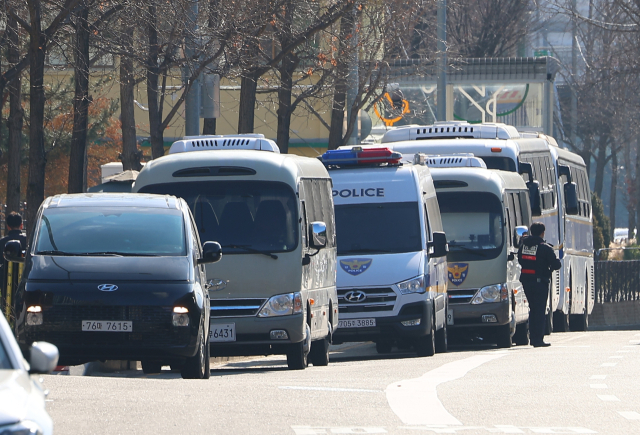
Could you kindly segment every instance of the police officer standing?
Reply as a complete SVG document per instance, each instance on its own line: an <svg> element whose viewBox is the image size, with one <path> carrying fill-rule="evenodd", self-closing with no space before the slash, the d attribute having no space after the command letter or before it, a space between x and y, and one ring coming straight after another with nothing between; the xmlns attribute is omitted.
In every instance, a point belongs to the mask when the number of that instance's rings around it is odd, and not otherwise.
<svg viewBox="0 0 640 435"><path fill-rule="evenodd" d="M535 347L544 347L551 345L543 341L545 321L545 314L549 292L549 284L551 279L552 271L561 269L561 262L556 256L552 246L544 241L545 227L542 223L536 222L531 225L529 237L524 237L518 251L518 260L522 268L520 277L520 281L523 285L524 291L529 304L529 327L531 344Z"/></svg>

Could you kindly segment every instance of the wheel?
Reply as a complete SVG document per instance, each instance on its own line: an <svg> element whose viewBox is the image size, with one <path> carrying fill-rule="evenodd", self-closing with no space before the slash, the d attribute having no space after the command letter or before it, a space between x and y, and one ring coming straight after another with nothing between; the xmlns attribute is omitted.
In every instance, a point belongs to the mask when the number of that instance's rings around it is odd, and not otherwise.
<svg viewBox="0 0 640 435"><path fill-rule="evenodd" d="M497 327L496 339L496 343L499 348L510 348L512 345L511 324L505 324Z"/></svg>
<svg viewBox="0 0 640 435"><path fill-rule="evenodd" d="M516 331L513 337L513 342L517 345L521 345L525 346L529 344L530 340L529 331L529 320L516 326Z"/></svg>
<svg viewBox="0 0 640 435"><path fill-rule="evenodd" d="M376 342L376 350L378 354L386 354L391 353L393 344L393 342L389 340L381 340Z"/></svg>
<svg viewBox="0 0 640 435"><path fill-rule="evenodd" d="M187 358L181 370L182 379L210 379L210 348L209 341L205 338L205 334L203 333L204 327L200 331L198 338L198 349L196 353L193 357Z"/></svg>
<svg viewBox="0 0 640 435"><path fill-rule="evenodd" d="M298 343L292 344L287 354L287 364L289 369L294 370L301 370L305 369L308 365L308 352L305 351L304 340Z"/></svg>
<svg viewBox="0 0 640 435"><path fill-rule="evenodd" d="M436 346L434 317L432 314L431 327L431 332L424 336L418 338L414 344L414 346L418 356L421 357L433 356L436 350Z"/></svg>
<svg viewBox="0 0 640 435"><path fill-rule="evenodd" d="M331 327L329 324L329 329L327 337L321 340L316 341L311 343L311 347L309 356L312 364L315 366L327 366L329 363L329 352L331 332Z"/></svg>
<svg viewBox="0 0 640 435"><path fill-rule="evenodd" d="M585 288L585 302L582 314L572 314L569 319L571 330L576 331L588 331L588 294Z"/></svg>
<svg viewBox="0 0 640 435"><path fill-rule="evenodd" d="M553 332L569 332L569 316L561 311L555 311L553 314Z"/></svg>
<svg viewBox="0 0 640 435"><path fill-rule="evenodd" d="M160 373L162 368L162 363L158 361L154 361L144 360L142 361L141 361L143 372L143 373L148 374L153 374Z"/></svg>
<svg viewBox="0 0 640 435"><path fill-rule="evenodd" d="M436 331L435 336L435 349L437 353L443 353L447 352L448 346L447 327L446 320L445 321L442 328ZM446 319L446 313L444 318Z"/></svg>

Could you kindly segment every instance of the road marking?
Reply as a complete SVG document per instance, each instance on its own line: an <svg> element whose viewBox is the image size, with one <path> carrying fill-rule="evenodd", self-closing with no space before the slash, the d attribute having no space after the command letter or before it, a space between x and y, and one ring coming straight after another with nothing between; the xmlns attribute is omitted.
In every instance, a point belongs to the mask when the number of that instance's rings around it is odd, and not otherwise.
<svg viewBox="0 0 640 435"><path fill-rule="evenodd" d="M626 350L618 350L615 352L622 353L629 353L632 351Z"/></svg>
<svg viewBox="0 0 640 435"><path fill-rule="evenodd" d="M604 401L621 401L614 395L597 395L597 397Z"/></svg>
<svg viewBox="0 0 640 435"><path fill-rule="evenodd" d="M438 398L436 387L440 384L463 377L471 370L489 361L505 356L507 352L501 351L471 357L445 364L424 374L420 378L404 380L389 385L385 390L388 402L391 408L404 424L413 425L456 425L461 426L462 424L446 410ZM425 412L426 408L430 412Z"/></svg>
<svg viewBox="0 0 640 435"><path fill-rule="evenodd" d="M612 367L617 365L617 363L604 363L600 365L603 367Z"/></svg>
<svg viewBox="0 0 640 435"><path fill-rule="evenodd" d="M589 378L592 380L603 380L605 379L607 375L593 375Z"/></svg>
<svg viewBox="0 0 640 435"><path fill-rule="evenodd" d="M531 433L542 434L596 434L597 432L586 428L578 427L518 427L510 425L496 425L492 427L470 426L429 425L427 426L402 426L398 429L421 431L425 431L435 433L453 434L460 433L477 433L480 431L492 433L519 434Z"/></svg>
<svg viewBox="0 0 640 435"><path fill-rule="evenodd" d="M613 355L615 356L611 356L608 358L613 359L621 359L625 357L621 355Z"/></svg>
<svg viewBox="0 0 640 435"><path fill-rule="evenodd" d="M356 392L377 393L382 393L385 391L381 390L358 389L344 388L318 387L305 386L280 386L279 389L290 390L306 390L319 391L342 392Z"/></svg>
<svg viewBox="0 0 640 435"><path fill-rule="evenodd" d="M631 348L636 349L638 348L637 345L626 345L622 347L627 348Z"/></svg>
<svg viewBox="0 0 640 435"><path fill-rule="evenodd" d="M640 340L629 340L629 343L634 344L640 344Z"/></svg>
<svg viewBox="0 0 640 435"><path fill-rule="evenodd" d="M619 414L625 418L629 420L640 420L640 414L636 412L630 411L618 411Z"/></svg>
<svg viewBox="0 0 640 435"><path fill-rule="evenodd" d="M605 389L609 387L605 384L590 384L590 387L593 389Z"/></svg>
<svg viewBox="0 0 640 435"><path fill-rule="evenodd" d="M377 434L388 433L385 429L381 427L322 427L300 426L291 426L291 427L297 435L307 435L330 434Z"/></svg>

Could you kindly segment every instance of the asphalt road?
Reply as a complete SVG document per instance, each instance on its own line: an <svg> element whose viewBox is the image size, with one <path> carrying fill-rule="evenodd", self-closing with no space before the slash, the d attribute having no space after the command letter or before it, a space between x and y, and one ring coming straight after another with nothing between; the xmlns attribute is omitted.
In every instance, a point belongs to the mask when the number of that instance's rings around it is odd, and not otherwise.
<svg viewBox="0 0 640 435"><path fill-rule="evenodd" d="M419 358L410 353L396 350L390 355L378 355L372 343L352 343L333 348L329 367L310 367L303 371L288 371L284 357L251 358L213 366L211 380L182 380L178 374L167 371L157 375L145 375L139 370L93 376L44 375L44 385L50 390L48 408L58 434L378 434L422 434L440 433L485 434L498 433L521 434L640 434L640 331L603 331L597 332L554 334L547 338L553 345L548 348L516 347L506 350L480 345L453 345L449 352L429 358Z"/></svg>

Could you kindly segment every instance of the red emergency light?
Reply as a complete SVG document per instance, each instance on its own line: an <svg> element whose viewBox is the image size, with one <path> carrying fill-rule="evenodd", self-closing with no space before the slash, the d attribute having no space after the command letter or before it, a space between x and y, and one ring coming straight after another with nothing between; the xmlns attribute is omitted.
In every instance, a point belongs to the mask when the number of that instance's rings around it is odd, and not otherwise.
<svg viewBox="0 0 640 435"><path fill-rule="evenodd" d="M398 164L402 158L402 154L391 150L387 147L368 148L354 147L350 149L334 150L329 150L322 155L322 161L328 165L357 165L380 164L387 164L391 165Z"/></svg>

